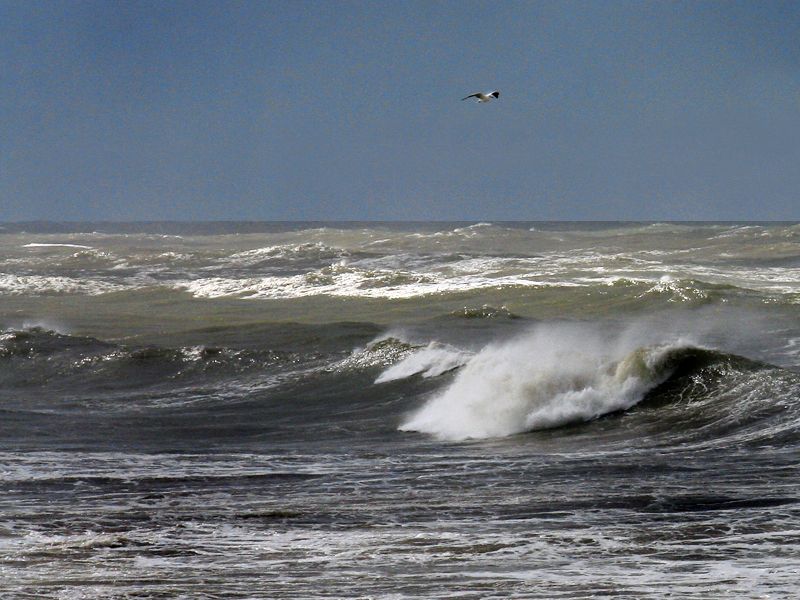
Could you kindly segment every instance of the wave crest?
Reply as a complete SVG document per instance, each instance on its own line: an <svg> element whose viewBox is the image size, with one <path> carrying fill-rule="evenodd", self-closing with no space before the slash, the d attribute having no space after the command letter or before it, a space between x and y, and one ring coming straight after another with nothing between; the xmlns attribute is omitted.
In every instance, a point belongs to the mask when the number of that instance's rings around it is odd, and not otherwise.
<svg viewBox="0 0 800 600"><path fill-rule="evenodd" d="M630 408L642 400L647 393L668 378L677 366L676 355L694 346L684 340L641 346L623 337L611 341L599 332L589 332L577 326L540 327L523 337L505 344L487 346L467 362L449 387L432 399L401 426L400 430L426 432L441 438L454 440L501 437L532 430L551 428L596 418L606 414Z"/></svg>
<svg viewBox="0 0 800 600"><path fill-rule="evenodd" d="M408 355L399 362L391 366L378 376L374 383L382 383L402 379L419 374L426 378L439 376L462 366L469 360L470 355L451 346L434 341L424 347Z"/></svg>

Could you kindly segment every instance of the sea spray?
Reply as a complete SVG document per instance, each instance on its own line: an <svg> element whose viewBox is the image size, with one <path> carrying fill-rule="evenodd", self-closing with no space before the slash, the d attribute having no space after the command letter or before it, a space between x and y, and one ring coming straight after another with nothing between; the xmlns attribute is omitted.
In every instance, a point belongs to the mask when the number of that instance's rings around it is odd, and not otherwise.
<svg viewBox="0 0 800 600"><path fill-rule="evenodd" d="M536 429L550 428L595 418L613 412L629 408L639 402L649 390L665 380L671 373L671 353L690 345L687 341L678 339L653 345L643 345L627 332L620 332L611 337L592 327L573 325L538 326L524 335L506 343L489 345L468 361L449 386L440 394L433 398L401 425L400 430L426 432L444 439L459 440L463 439L501 437ZM389 370L380 377L389 376Z"/></svg>
<svg viewBox="0 0 800 600"><path fill-rule="evenodd" d="M374 383L381 383L406 378L418 374L424 377L434 377L438 376L462 366L468 361L471 355L466 352L445 344L435 341L407 356L399 362L391 366L379 375Z"/></svg>

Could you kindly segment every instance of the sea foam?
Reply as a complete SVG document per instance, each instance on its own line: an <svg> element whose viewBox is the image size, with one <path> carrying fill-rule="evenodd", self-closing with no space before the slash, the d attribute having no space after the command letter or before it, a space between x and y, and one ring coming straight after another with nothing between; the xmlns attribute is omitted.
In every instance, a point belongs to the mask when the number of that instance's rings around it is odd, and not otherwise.
<svg viewBox="0 0 800 600"><path fill-rule="evenodd" d="M428 345L407 356L399 362L389 367L376 379L375 383L382 383L402 379L419 374L423 377L435 377L462 366L469 360L470 354L448 345L433 341Z"/></svg>

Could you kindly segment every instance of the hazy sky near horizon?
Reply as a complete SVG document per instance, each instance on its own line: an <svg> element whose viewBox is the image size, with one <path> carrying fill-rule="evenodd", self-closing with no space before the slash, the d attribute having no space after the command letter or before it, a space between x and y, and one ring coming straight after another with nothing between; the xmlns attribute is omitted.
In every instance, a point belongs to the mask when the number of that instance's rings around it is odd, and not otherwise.
<svg viewBox="0 0 800 600"><path fill-rule="evenodd" d="M75 1L0 0L0 220L585 220L800 220L800 2L734 2L549 2L397 2ZM470 92L500 89L500 99L485 106L459 100Z"/></svg>

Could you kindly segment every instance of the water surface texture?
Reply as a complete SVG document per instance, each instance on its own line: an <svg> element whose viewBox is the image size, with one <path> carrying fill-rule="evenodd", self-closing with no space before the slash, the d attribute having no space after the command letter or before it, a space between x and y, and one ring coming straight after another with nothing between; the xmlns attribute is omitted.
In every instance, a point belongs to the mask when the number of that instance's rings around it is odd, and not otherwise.
<svg viewBox="0 0 800 600"><path fill-rule="evenodd" d="M305 224L225 223L78 224L28 223L0 227L0 595L5 598L591 598L795 598L800 589L800 224L545 223Z"/></svg>

